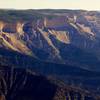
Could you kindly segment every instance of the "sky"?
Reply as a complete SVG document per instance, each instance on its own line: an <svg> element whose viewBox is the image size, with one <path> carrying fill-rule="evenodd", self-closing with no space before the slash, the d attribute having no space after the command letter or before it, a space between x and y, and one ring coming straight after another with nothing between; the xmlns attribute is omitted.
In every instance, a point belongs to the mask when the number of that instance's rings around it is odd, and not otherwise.
<svg viewBox="0 0 100 100"><path fill-rule="evenodd" d="M76 9L91 10L99 10L100 12L100 0L0 0L0 8L3 9L8 9L6 8L13 9L11 8L16 9Z"/></svg>

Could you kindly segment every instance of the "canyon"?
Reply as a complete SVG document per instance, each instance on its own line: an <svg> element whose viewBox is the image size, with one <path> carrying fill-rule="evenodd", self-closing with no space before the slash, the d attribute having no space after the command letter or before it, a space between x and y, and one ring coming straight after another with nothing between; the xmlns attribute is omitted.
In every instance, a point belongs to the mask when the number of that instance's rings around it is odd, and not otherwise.
<svg viewBox="0 0 100 100"><path fill-rule="evenodd" d="M86 98L81 100L98 100L100 92L99 93L100 88L99 83L100 85L100 12L95 11L75 10L53 10L45 9L43 10L0 10L0 60L1 70L5 65L3 74L4 73L8 75L12 73L8 72L13 67L14 67L14 71L11 76L6 79L6 77L2 75L2 70L0 72L2 77L0 82L2 83L3 79L5 80L9 80L13 77L14 79L14 76L18 77L19 75L17 76L14 74L16 73L20 74L20 69L23 77L20 78L22 84L26 84L26 85L31 83L30 81L26 80L26 78L30 79L30 76L33 80L32 82L34 85L34 77L37 77L37 73L39 73L40 80L42 81L42 79L47 78L46 82L48 81L49 86L51 87L51 83L49 82L53 79L48 80L48 77L53 77L55 78L55 82L58 82L59 80L63 81L64 87L62 84L60 89L63 90L63 94L61 94L61 98L64 96L64 98L62 99L58 99L59 96L53 96L55 97L49 96L52 94L61 93L61 91L60 90L56 91L55 86L60 87L57 83L55 85L54 81L53 84L55 91L49 95L47 93L48 99L49 100L64 100L68 95L68 100L74 100L77 93L78 91L78 98L80 98L75 100L80 100L81 92L82 90L85 94ZM34 97L30 98L30 100L34 98L36 98L35 100L39 100L34 93ZM6 99L9 100L14 100L10 96L7 96L11 99ZM5 94L4 96L1 96L1 98L7 98ZM17 84L18 80L16 80L15 90L16 86L20 83ZM33 72L31 73L27 72L26 70L29 70ZM20 86L22 90L23 91L24 91L24 87ZM44 100L47 100L45 96L44 95ZM31 74L36 72L36 75ZM5 68L7 67L7 73L5 69ZM8 81L8 84L12 83ZM44 78L41 79L42 75ZM65 92L68 90L68 93ZM11 89L11 91L13 90L15 89ZM87 94L86 92L87 90L88 92ZM5 84L4 81L3 84ZM38 90L41 91L43 90ZM88 93L88 97L87 96Z"/></svg>

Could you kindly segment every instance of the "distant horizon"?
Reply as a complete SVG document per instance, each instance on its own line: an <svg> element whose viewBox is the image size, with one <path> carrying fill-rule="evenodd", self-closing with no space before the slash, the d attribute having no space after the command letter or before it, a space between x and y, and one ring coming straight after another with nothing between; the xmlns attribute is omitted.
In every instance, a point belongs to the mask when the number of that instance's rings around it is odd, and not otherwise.
<svg viewBox="0 0 100 100"><path fill-rule="evenodd" d="M20 10L35 9L67 9L76 10L80 10L95 11L100 11L100 0L43 0L41 3L41 0L9 0L11 1L7 0L0 0L0 9L14 9L18 10L16 9Z"/></svg>
<svg viewBox="0 0 100 100"><path fill-rule="evenodd" d="M100 10L92 10L82 9L77 9L79 8L75 9L65 8L67 9L59 8L36 8L30 9L26 8L24 9L16 8L18 9L14 8L0 8L0 10L24 10L22 11L27 10L66 10L79 11L93 11L100 12Z"/></svg>

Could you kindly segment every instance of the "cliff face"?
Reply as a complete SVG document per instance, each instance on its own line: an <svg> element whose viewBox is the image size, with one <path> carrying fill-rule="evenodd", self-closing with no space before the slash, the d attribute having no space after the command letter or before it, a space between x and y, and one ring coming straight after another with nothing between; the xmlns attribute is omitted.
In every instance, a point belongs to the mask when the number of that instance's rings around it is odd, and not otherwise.
<svg viewBox="0 0 100 100"><path fill-rule="evenodd" d="M0 98L1 100L5 99L10 100L40 100L40 99L47 100L67 100L65 99L72 100L99 100L96 95L100 93L100 72L100 43L100 12L76 11L71 11L63 10L65 11L42 10L38 10L34 11L28 10L30 11L1 11L0 14L0 63L7 66L0 66ZM8 67L12 65L22 68L29 68L46 76L50 76L48 78L36 74L32 71L27 70L23 69ZM60 81L56 80L48 79L52 77L55 77L64 81L66 84L60 84ZM67 84L68 86L64 85Z"/></svg>
<svg viewBox="0 0 100 100"><path fill-rule="evenodd" d="M23 12L25 11L20 12L16 11L15 12L11 11L5 12L3 13L8 15L9 15L9 20L5 19L5 20L0 16L1 21L0 22L0 47L19 52L22 54L29 55L44 61L54 62L59 63L57 62L66 64L67 63L77 65L79 65L86 69L95 70L100 69L98 68L96 63L100 63L100 49L99 45L100 41L100 34L99 36L100 29L99 16L100 16L99 12L75 11L69 11L64 11L37 11L29 11ZM17 20L13 21L13 16ZM77 55L76 54L77 52L81 54ZM90 63L93 62L93 64ZM88 65L89 67L87 68Z"/></svg>
<svg viewBox="0 0 100 100"><path fill-rule="evenodd" d="M23 27L23 23L19 22L15 24L13 23L0 22L0 28L1 26L0 31L0 36L1 44L0 42L1 47L2 47L16 51L20 52L21 53L29 54L30 56L31 52L27 46L22 42L24 41L19 40L21 39L17 37L19 37L23 35L24 35Z"/></svg>
<svg viewBox="0 0 100 100"><path fill-rule="evenodd" d="M67 33L66 35L66 32L62 30L63 31L58 31L49 29L47 33L44 29L46 22L48 25L49 26L51 21L45 22L45 20L43 21L38 21L34 24L30 23L26 22L28 23L22 22L24 23L20 22L12 23L1 22L0 27L1 27L0 30L1 31L0 36L3 43L2 42L1 47L3 47L11 49L19 52L22 53L29 55L31 55L31 54L35 56L33 48L37 48L46 52L48 49L48 52L50 56L49 58L56 59L56 58L60 59L60 57L59 52L60 52L56 46L55 46L53 42L50 38L49 36L52 35L54 38L55 36L57 40L67 44L68 43L70 42L68 35ZM57 23L55 22L57 26L58 21ZM45 47L47 46L48 48ZM53 56L54 54L54 58ZM41 25L43 26L40 26Z"/></svg>

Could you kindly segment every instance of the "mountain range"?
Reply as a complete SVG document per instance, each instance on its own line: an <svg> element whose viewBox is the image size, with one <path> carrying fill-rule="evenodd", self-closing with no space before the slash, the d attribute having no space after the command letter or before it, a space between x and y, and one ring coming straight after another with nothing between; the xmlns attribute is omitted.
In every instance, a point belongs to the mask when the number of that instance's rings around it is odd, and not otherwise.
<svg viewBox="0 0 100 100"><path fill-rule="evenodd" d="M1 66L8 66L6 67L12 66L15 68L26 70L28 69L34 72L41 74L41 76L48 77L54 77L58 80L59 80L63 81L66 86L64 87L75 87L80 88L85 90L83 91L88 91L97 96L98 95L100 94L99 89L100 91L100 66L99 68L100 62L100 33L99 35L100 29L100 12L95 11L75 10L51 10L47 9L43 10L33 10L29 9L31 10L0 10L0 62ZM14 100L12 99L6 99L9 100ZM59 100L64 100L62 99L56 99ZM91 99L85 99L88 100L93 100ZM72 100L74 100L73 97ZM48 99L43 99L46 100ZM97 99L92 99L95 100Z"/></svg>

